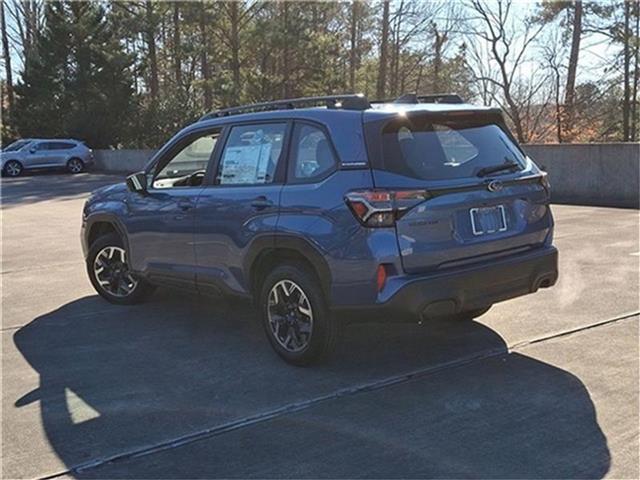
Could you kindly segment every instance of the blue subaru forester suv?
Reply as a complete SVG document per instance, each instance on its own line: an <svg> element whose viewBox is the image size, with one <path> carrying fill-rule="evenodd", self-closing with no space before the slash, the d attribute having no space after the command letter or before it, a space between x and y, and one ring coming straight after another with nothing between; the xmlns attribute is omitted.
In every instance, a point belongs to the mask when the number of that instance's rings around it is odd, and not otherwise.
<svg viewBox="0 0 640 480"><path fill-rule="evenodd" d="M285 361L299 365L311 363L329 352L343 323L352 320L416 321L439 317L472 319L486 312L494 303L552 286L557 281L557 250L552 246L553 224L547 176L523 152L507 128L500 110L464 104L456 95L419 96L407 94L394 101L374 103L359 95L304 98L244 106L213 112L177 134L153 156L145 171L127 177L127 182L93 192L83 210L82 240L89 278L99 294L112 303L129 304L141 301L156 285L183 287L205 294L239 296L256 303L270 344Z"/></svg>

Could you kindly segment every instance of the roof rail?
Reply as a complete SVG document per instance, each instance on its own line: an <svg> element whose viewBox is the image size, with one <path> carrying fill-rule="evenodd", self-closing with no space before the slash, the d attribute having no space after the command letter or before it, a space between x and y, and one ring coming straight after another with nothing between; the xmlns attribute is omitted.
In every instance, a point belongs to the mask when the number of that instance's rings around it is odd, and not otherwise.
<svg viewBox="0 0 640 480"><path fill-rule="evenodd" d="M276 110L280 110L320 106L325 106L330 109L359 110L366 110L371 106L366 96L362 94L346 94L340 95L305 97L290 99L278 100L239 106L223 109L209 113L200 118L200 121L216 118L248 113Z"/></svg>
<svg viewBox="0 0 640 480"><path fill-rule="evenodd" d="M409 94L404 94L397 98L392 100L380 100L372 101L372 103L384 103L407 104L432 103L441 103L460 104L465 102L458 94L444 93L446 94L440 94L418 95L414 93L407 93Z"/></svg>

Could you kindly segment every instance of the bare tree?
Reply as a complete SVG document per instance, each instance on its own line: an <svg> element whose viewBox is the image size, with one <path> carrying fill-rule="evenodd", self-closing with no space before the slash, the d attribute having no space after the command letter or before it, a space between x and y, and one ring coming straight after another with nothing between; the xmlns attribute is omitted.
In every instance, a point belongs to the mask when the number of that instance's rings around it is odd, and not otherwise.
<svg viewBox="0 0 640 480"><path fill-rule="evenodd" d="M156 49L156 31L157 23L155 19L153 3L151 0L146 0L145 5L145 26L144 33L148 51L148 58L150 75L149 84L149 90L152 102L156 102L159 91L158 68Z"/></svg>
<svg viewBox="0 0 640 480"><path fill-rule="evenodd" d="M430 85L430 91L433 93L444 93L441 79L443 65L447 49L453 39L455 34L459 32L458 27L462 16L458 2L453 2L449 3L445 2L431 12L435 18L431 23L430 34L433 39L432 44L432 63Z"/></svg>
<svg viewBox="0 0 640 480"><path fill-rule="evenodd" d="M623 141L630 141L630 99L631 93L630 76L631 50L630 46L631 40L630 22L631 12L631 1L624 1L624 24L623 43L624 47L623 52L623 58L624 66L623 73L624 77L623 84L623 92L624 97L623 102Z"/></svg>
<svg viewBox="0 0 640 480"><path fill-rule="evenodd" d="M640 78L640 67L639 63L640 59L640 6L637 2L635 5L635 50L634 61L633 84L633 91L632 96L633 100L632 104L631 113L632 120L631 127L631 140L635 142L638 138L638 101L639 103L638 94L638 90Z"/></svg>
<svg viewBox="0 0 640 480"><path fill-rule="evenodd" d="M177 1L173 3L173 61L174 65L175 81L178 88L182 87L182 72L181 57L182 53L181 48L180 14L180 2Z"/></svg>
<svg viewBox="0 0 640 480"><path fill-rule="evenodd" d="M36 39L43 26L44 20L44 0L2 0L5 11L5 20L7 28L7 35L9 43L13 45L18 55L23 67L26 66L26 60L31 54L35 45Z"/></svg>
<svg viewBox="0 0 640 480"><path fill-rule="evenodd" d="M583 5L581 0L574 1L573 12L571 49L569 59L568 69L565 92L565 120L566 130L570 129L574 119L575 88L578 63L582 33L582 25Z"/></svg>
<svg viewBox="0 0 640 480"><path fill-rule="evenodd" d="M211 79L211 75L208 58L208 47L209 40L207 32L207 12L204 0L201 1L200 16L198 24L201 44L200 47L200 64L203 83L203 101L205 111L210 111L212 108L212 95L210 83Z"/></svg>
<svg viewBox="0 0 640 480"><path fill-rule="evenodd" d="M525 89L518 81L518 72L524 68L527 61L526 52L542 30L542 25L536 26L524 18L517 27L512 16L512 0L498 0L490 5L485 0L470 0L468 6L473 15L469 20L468 34L470 43L480 39L486 42L490 70L478 68L478 61L469 66L474 70L476 78L494 84L500 93L500 97L494 96L494 100L503 103L506 113L513 123L518 140L524 143L529 139L529 133L525 127L524 114L529 105L535 103L535 96L540 93L544 82L543 78L534 79L537 72L531 72Z"/></svg>
<svg viewBox="0 0 640 480"><path fill-rule="evenodd" d="M11 54L9 47L5 16L5 9L4 2L0 2L0 18L2 42L2 46L4 61L6 80L6 91L9 116L13 113L14 99L13 84L12 75Z"/></svg>
<svg viewBox="0 0 640 480"><path fill-rule="evenodd" d="M553 82L554 111L555 121L556 138L559 143L562 143L564 138L563 135L564 130L563 119L563 111L561 84L563 77L563 59L565 55L564 43L559 40L557 33L549 37L542 47L541 54L547 64L550 71Z"/></svg>
<svg viewBox="0 0 640 480"><path fill-rule="evenodd" d="M389 0L383 0L383 14L381 24L382 33L380 43L380 50L376 94L377 98L381 99L385 97L386 90L387 72L389 33L389 17L390 13Z"/></svg>

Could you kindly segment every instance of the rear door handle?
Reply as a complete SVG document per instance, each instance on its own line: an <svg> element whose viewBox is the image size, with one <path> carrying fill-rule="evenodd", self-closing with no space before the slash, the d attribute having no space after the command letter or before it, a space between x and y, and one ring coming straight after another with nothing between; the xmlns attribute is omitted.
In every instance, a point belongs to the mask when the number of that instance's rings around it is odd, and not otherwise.
<svg viewBox="0 0 640 480"><path fill-rule="evenodd" d="M273 206L273 202L265 197L263 195L252 200L251 205L254 208L260 210Z"/></svg>

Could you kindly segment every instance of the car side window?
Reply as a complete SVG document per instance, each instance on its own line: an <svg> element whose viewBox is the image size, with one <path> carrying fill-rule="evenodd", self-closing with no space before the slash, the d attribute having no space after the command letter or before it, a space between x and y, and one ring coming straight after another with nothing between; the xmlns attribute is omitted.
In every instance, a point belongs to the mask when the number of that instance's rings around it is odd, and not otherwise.
<svg viewBox="0 0 640 480"><path fill-rule="evenodd" d="M171 158L160 170L155 176L152 183L153 188L160 189L196 186L201 185L203 180L206 169L220 134L220 131L209 132L192 139Z"/></svg>
<svg viewBox="0 0 640 480"><path fill-rule="evenodd" d="M267 124L245 125L232 127L221 157L215 184L224 185L247 185L268 184L274 182L277 167L280 159L287 127L287 123L271 123Z"/></svg>
<svg viewBox="0 0 640 480"><path fill-rule="evenodd" d="M293 139L293 147L289 170L289 181L292 183L298 183L311 182L320 179L335 168L337 162L332 148L328 138L323 130L315 126L304 124L296 124Z"/></svg>

